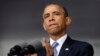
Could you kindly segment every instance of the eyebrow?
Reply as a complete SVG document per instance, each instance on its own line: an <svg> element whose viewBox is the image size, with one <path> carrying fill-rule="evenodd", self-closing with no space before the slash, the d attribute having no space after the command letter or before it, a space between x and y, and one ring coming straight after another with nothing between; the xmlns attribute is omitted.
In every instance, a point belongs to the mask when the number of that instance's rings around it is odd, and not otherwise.
<svg viewBox="0 0 100 56"><path fill-rule="evenodd" d="M55 11L52 13L57 13L55 12L60 13L59 11Z"/></svg>
<svg viewBox="0 0 100 56"><path fill-rule="evenodd" d="M50 13L48 13L43 13L43 15L46 15ZM53 13L59 12L60 13L59 11L54 11Z"/></svg>
<svg viewBox="0 0 100 56"><path fill-rule="evenodd" d="M49 15L49 13L43 13L42 17L44 18L46 15ZM54 11L51 13L61 13L58 11Z"/></svg>

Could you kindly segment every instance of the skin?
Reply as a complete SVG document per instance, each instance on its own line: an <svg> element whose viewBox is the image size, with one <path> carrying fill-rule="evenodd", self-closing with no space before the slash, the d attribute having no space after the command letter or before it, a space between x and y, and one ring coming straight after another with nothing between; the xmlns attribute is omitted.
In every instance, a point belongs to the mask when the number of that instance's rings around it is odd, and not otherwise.
<svg viewBox="0 0 100 56"><path fill-rule="evenodd" d="M47 31L51 38L55 40L56 41L57 40L66 33L66 25L69 25L70 21L71 21L69 17L65 17L64 14L64 10L60 7L57 5L52 5L54 4L47 6L44 11L43 16L44 23L43 21L43 26L45 30L46 31Z"/></svg>
<svg viewBox="0 0 100 56"><path fill-rule="evenodd" d="M66 26L68 26L70 24L71 20L69 16L65 17L64 15L64 11L61 7L57 5L51 4L52 5L48 5L44 10L43 17L43 27L45 31L47 31L51 38L56 41L57 40L66 33L67 33L66 30ZM53 50L49 43L45 38L42 43L42 44L45 48L47 53L47 56L53 56ZM33 56L37 56L35 55L30 55Z"/></svg>

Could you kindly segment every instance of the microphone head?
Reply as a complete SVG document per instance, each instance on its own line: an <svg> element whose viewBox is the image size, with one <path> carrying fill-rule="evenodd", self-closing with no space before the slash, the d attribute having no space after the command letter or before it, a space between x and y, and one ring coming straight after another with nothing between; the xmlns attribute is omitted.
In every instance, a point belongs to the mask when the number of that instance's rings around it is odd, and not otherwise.
<svg viewBox="0 0 100 56"><path fill-rule="evenodd" d="M25 55L29 54L33 54L39 52L40 51L42 47L42 43L40 41L36 41L32 43L23 48L22 54L23 53Z"/></svg>
<svg viewBox="0 0 100 56"><path fill-rule="evenodd" d="M32 54L40 52L40 51L43 47L41 42L39 41L35 41L30 44L24 43L17 45L16 45L10 49L10 53L9 51L8 56L17 55L18 56L22 56L30 54Z"/></svg>
<svg viewBox="0 0 100 56"><path fill-rule="evenodd" d="M24 47L22 51L23 56L24 55L31 54L37 53L36 52L35 48L31 45L27 45L29 46Z"/></svg>
<svg viewBox="0 0 100 56"><path fill-rule="evenodd" d="M10 53L9 51L8 56L17 55L21 55L23 48L28 44L26 43L21 43L23 44L16 45L10 49Z"/></svg>

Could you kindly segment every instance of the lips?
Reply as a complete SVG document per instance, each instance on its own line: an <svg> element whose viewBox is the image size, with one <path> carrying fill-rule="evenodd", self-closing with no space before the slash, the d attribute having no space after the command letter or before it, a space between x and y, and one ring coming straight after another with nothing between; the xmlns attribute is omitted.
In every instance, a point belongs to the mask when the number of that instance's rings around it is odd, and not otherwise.
<svg viewBox="0 0 100 56"><path fill-rule="evenodd" d="M52 29L57 27L57 24L55 23L53 23L49 25L49 29Z"/></svg>
<svg viewBox="0 0 100 56"><path fill-rule="evenodd" d="M52 23L54 24L50 24L49 27L53 26L54 25L58 25L56 24Z"/></svg>

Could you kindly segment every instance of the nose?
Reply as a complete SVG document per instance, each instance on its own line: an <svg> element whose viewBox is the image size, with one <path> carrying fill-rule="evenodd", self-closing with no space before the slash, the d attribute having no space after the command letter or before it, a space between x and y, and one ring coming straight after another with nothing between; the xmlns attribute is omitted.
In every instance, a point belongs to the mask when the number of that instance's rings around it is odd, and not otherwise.
<svg viewBox="0 0 100 56"><path fill-rule="evenodd" d="M49 19L49 21L55 21L54 16L52 14Z"/></svg>

